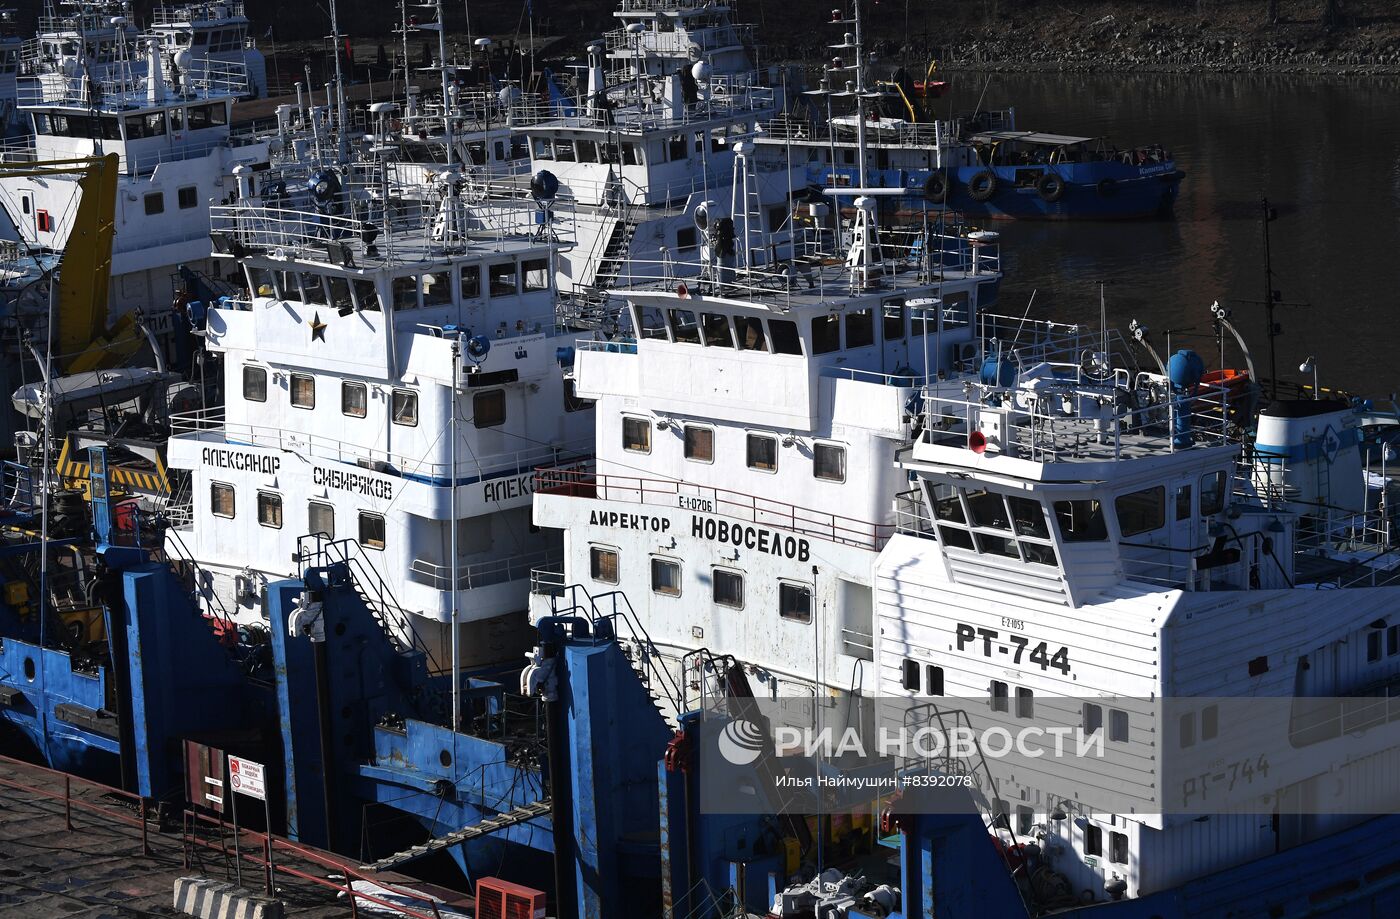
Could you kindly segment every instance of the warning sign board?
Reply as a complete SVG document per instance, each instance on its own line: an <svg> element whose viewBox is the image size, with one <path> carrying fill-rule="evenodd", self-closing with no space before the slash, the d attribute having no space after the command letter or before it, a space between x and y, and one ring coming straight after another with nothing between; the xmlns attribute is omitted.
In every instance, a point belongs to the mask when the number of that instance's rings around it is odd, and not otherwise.
<svg viewBox="0 0 1400 919"><path fill-rule="evenodd" d="M247 759L229 756L229 786L231 791L261 800L267 801L264 765Z"/></svg>

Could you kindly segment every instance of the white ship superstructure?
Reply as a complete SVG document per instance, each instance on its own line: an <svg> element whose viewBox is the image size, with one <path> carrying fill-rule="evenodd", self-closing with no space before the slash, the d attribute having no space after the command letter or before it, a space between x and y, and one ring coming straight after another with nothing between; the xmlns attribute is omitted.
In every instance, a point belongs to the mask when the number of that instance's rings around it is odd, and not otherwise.
<svg viewBox="0 0 1400 919"><path fill-rule="evenodd" d="M774 244L791 237L793 186L786 167L754 163L752 139L759 126L779 111L778 95L748 63L724 4L628 2L618 14L627 25L588 47L588 69L571 114L547 116L516 130L528 142L532 172L547 170L558 178L562 197L573 209L573 244L559 261L559 287L592 308L603 304L608 290L639 266L670 258L677 273L697 265L701 239L693 221L696 208L707 200L729 203L737 186L742 209L753 211L765 237ZM723 24L697 26L718 17ZM485 192L501 196L499 186Z"/></svg>
<svg viewBox="0 0 1400 919"><path fill-rule="evenodd" d="M268 84L265 59L252 36L242 0L202 0L198 2L161 3L152 10L151 33L159 40L163 65L169 74L172 67L178 68L182 52L188 52L193 65L198 68L202 62L213 61L242 65L246 73L246 95L253 98L268 96Z"/></svg>
<svg viewBox="0 0 1400 919"><path fill-rule="evenodd" d="M968 386L963 397L929 393L927 422L900 466L914 476L922 512L906 517L878 556L873 620L879 693L919 701L979 725L1045 723L1104 736L1107 766L1069 771L1023 763L995 788L982 787L989 818L1021 842L1035 842L1057 880L1048 889L1097 901L1149 894L1316 839L1366 819L1342 806L1344 796L1394 773L1394 756L1372 751L1311 765L1301 749L1259 749L1232 765L1224 743L1262 728L1230 700L1280 699L1286 715L1290 697L1383 695L1400 673L1390 479L1381 469L1363 470L1359 413L1341 401L1276 401L1262 412L1250 445L1220 415L1226 391L1201 383L1199 357L1180 351L1163 374L1114 370L1099 351L1070 364L1018 362ZM1258 813L1212 814L1206 801L1234 801L1266 775L1286 787ZM1198 795L1191 812L1114 811L1103 800L1124 790L1159 804ZM1274 736L1291 741L1296 727L1285 716Z"/></svg>
<svg viewBox="0 0 1400 919"><path fill-rule="evenodd" d="M17 30L17 10L12 7L0 7L0 136L18 131L22 123L17 107L18 97L17 91L23 41Z"/></svg>
<svg viewBox="0 0 1400 919"><path fill-rule="evenodd" d="M592 412L565 387L555 353L575 340L556 324L551 244L534 237L531 223L492 234L464 232L460 182L444 182L435 205L407 202L380 176L369 176L350 196L388 187L395 204L349 217L273 202L220 206L213 211L215 245L246 274L250 300L221 302L207 317L206 346L223 360L225 405L175 420L168 465L189 471L188 500L167 542L173 554L197 566L204 601L241 621L261 622L260 590L265 581L298 574L307 563L346 562L370 588L370 602L400 641L428 649L434 666L446 667L453 619L461 624L463 663L509 659L524 623L529 571L555 557L556 538L532 527L529 509L534 467L564 462L591 448Z"/></svg>
<svg viewBox="0 0 1400 919"><path fill-rule="evenodd" d="M912 400L924 380L975 369L1000 277L995 234L922 237L890 257L875 233L873 200L862 198L847 261L828 232L808 228L776 264L744 260L744 215L716 219L701 211L702 260L621 288L629 337L580 347L572 376L579 395L597 400L596 468L542 471L535 506L536 524L564 531L564 568L536 576L536 615L544 615L577 583L593 595L620 592L631 603L631 615L679 681L694 681L706 654L735 656L757 669L766 694L873 690L871 574L875 555L893 531L895 498L909 486L893 460L912 438L918 412Z"/></svg>
<svg viewBox="0 0 1400 919"><path fill-rule="evenodd" d="M249 138L235 138L230 134L231 106L246 90L246 74L238 65L182 58L178 78L150 80L146 75L161 52L152 39L137 49L123 44L123 58L129 65L112 69L108 77L52 75L20 86L22 112L33 121L34 137L10 142L3 149L4 162L17 163L115 155L119 160L110 300L112 316L155 303L169 303L173 295L172 276L180 265L193 273L216 275L209 242L209 207L237 196L236 171L268 168L268 144ZM14 177L0 180L0 205L5 213L1 234L31 250L61 252L67 247L80 192L76 180ZM154 322L165 323L167 310L150 311ZM133 66L138 55L145 64Z"/></svg>

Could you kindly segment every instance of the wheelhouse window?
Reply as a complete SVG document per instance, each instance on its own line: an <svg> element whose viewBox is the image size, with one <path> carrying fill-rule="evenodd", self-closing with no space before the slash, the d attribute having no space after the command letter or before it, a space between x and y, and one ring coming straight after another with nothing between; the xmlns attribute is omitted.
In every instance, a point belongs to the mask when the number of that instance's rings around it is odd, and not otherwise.
<svg viewBox="0 0 1400 919"><path fill-rule="evenodd" d="M623 446L626 451L649 454L651 450L651 423L649 419L628 416L624 416L623 420L622 431Z"/></svg>
<svg viewBox="0 0 1400 919"><path fill-rule="evenodd" d="M1036 564L1057 565L1057 559L1044 512L1039 502L1019 496L1004 495L984 489L966 490L944 486L948 494L935 500L935 518L940 539L949 546Z"/></svg>
<svg viewBox="0 0 1400 919"><path fill-rule="evenodd" d="M767 472L775 472L777 465L777 451L778 443L776 437L758 434L748 434L746 441L746 461L749 468Z"/></svg>
<svg viewBox="0 0 1400 919"><path fill-rule="evenodd" d="M882 306L882 332L885 342L899 341L905 338L905 308L903 300L892 300L885 302Z"/></svg>
<svg viewBox="0 0 1400 919"><path fill-rule="evenodd" d="M848 349L873 345L875 341L873 310L868 307L862 310L847 312L845 319L846 325L846 345Z"/></svg>
<svg viewBox="0 0 1400 919"><path fill-rule="evenodd" d="M966 291L945 294L942 298L942 312L943 330L948 330L968 326L970 316L969 305L970 294Z"/></svg>
<svg viewBox="0 0 1400 919"><path fill-rule="evenodd" d="M769 351L762 320L757 317L735 316L734 320L738 341L738 345L741 350L763 352Z"/></svg>
<svg viewBox="0 0 1400 919"><path fill-rule="evenodd" d="M197 186L185 186L179 188L177 192L178 205L180 209L191 209L198 206L198 191Z"/></svg>
<svg viewBox="0 0 1400 919"><path fill-rule="evenodd" d="M356 382L344 381L341 388L342 404L342 413L348 417L362 418L366 417L367 409L367 388L365 384Z"/></svg>
<svg viewBox="0 0 1400 919"><path fill-rule="evenodd" d="M668 310L673 339L675 342L700 344L700 332L695 313L689 310L672 309Z"/></svg>
<svg viewBox="0 0 1400 919"><path fill-rule="evenodd" d="M705 345L710 347L735 348L727 314L701 313L701 322Z"/></svg>
<svg viewBox="0 0 1400 919"><path fill-rule="evenodd" d="M681 567L678 561L653 556L651 560L651 588L654 593L665 596L678 597L681 593Z"/></svg>
<svg viewBox="0 0 1400 919"><path fill-rule="evenodd" d="M846 448L837 444L815 443L813 448L814 476L818 479L837 482L844 482L846 477Z"/></svg>
<svg viewBox="0 0 1400 919"><path fill-rule="evenodd" d="M691 425L685 425L683 431L683 449L685 459L698 462L709 463L714 462L714 429L708 427Z"/></svg>
<svg viewBox="0 0 1400 919"><path fill-rule="evenodd" d="M491 298L513 296L518 293L517 267L515 262L492 264L488 270L489 292Z"/></svg>
<svg viewBox="0 0 1400 919"><path fill-rule="evenodd" d="M235 488L229 484L213 482L210 490L211 498L211 512L214 516L227 518L231 519L235 517Z"/></svg>
<svg viewBox="0 0 1400 919"><path fill-rule="evenodd" d="M262 403L267 402L267 370L262 367L244 365L242 373L242 386L243 396L246 401Z"/></svg>
<svg viewBox="0 0 1400 919"><path fill-rule="evenodd" d="M834 352L840 350L840 318L836 314L813 318L811 326L813 350L814 354L822 354Z"/></svg>
<svg viewBox="0 0 1400 919"><path fill-rule="evenodd" d="M598 546L590 546L590 576L593 580L610 584L617 584L619 580L619 554L615 549Z"/></svg>
<svg viewBox="0 0 1400 919"><path fill-rule="evenodd" d="M534 259L521 262L521 272L524 290L528 292L547 291L551 286L550 282L548 261L544 259Z"/></svg>
<svg viewBox="0 0 1400 919"><path fill-rule="evenodd" d="M392 304L395 311L400 311L417 309L419 305L419 297L420 283L417 274L393 278L391 284Z"/></svg>
<svg viewBox="0 0 1400 919"><path fill-rule="evenodd" d="M506 402L504 390L499 389L475 393L473 400L473 422L475 427L480 428L495 427L503 424L506 419Z"/></svg>
<svg viewBox="0 0 1400 919"><path fill-rule="evenodd" d="M476 264L462 266L459 273L461 296L462 300L478 299L481 295L481 273L480 266Z"/></svg>
<svg viewBox="0 0 1400 919"><path fill-rule="evenodd" d="M266 527L280 529L283 523L283 509L282 496L276 493L259 491L257 497L257 516L259 525Z"/></svg>
<svg viewBox="0 0 1400 919"><path fill-rule="evenodd" d="M664 314L660 307L653 306L639 306L635 308L634 321L637 334L639 338L653 340L668 340L668 336Z"/></svg>
<svg viewBox="0 0 1400 919"><path fill-rule="evenodd" d="M715 567L712 572L713 601L718 605L742 610L744 603L744 582L743 575L739 572Z"/></svg>
<svg viewBox="0 0 1400 919"><path fill-rule="evenodd" d="M318 274L307 273L303 272L300 276L303 302L312 305L328 305L328 300L322 277Z"/></svg>
<svg viewBox="0 0 1400 919"><path fill-rule="evenodd" d="M165 210L163 192L155 192L144 195L144 210L146 215L151 216L162 214Z"/></svg>
<svg viewBox="0 0 1400 919"><path fill-rule="evenodd" d="M790 320L775 320L768 320L768 329L773 353L777 354L802 355L801 340L796 323Z"/></svg>
<svg viewBox="0 0 1400 919"><path fill-rule="evenodd" d="M331 306L341 315L348 315L355 309L351 294L349 280L343 277L332 275L327 278Z"/></svg>
<svg viewBox="0 0 1400 919"><path fill-rule="evenodd" d="M1157 530L1165 525L1165 486L1158 486L1116 497L1114 503L1121 536L1128 537Z"/></svg>
<svg viewBox="0 0 1400 919"><path fill-rule="evenodd" d="M812 590L810 585L793 583L784 581L779 583L779 614L782 619L803 623L810 623L812 619Z"/></svg>
<svg viewBox="0 0 1400 919"><path fill-rule="evenodd" d="M290 378L290 396L292 406L305 409L315 409L315 378L309 375L293 373Z"/></svg>
<svg viewBox="0 0 1400 919"><path fill-rule="evenodd" d="M320 535L333 540L335 536L335 513L334 508L330 503L311 501L308 504L308 534L313 535Z"/></svg>
<svg viewBox="0 0 1400 919"><path fill-rule="evenodd" d="M391 402L391 420L393 424L404 426L416 426L418 422L418 394L410 390L396 389L392 391Z"/></svg>
<svg viewBox="0 0 1400 919"><path fill-rule="evenodd" d="M1224 470L1205 475L1201 478L1200 485L1199 512L1202 517L1212 516L1221 512L1224 508L1226 500L1227 475Z"/></svg>
<svg viewBox="0 0 1400 919"><path fill-rule="evenodd" d="M1054 509L1062 540L1067 543L1107 540L1108 536L1105 518L1099 501L1095 499L1078 499L1055 502Z"/></svg>
<svg viewBox="0 0 1400 919"><path fill-rule="evenodd" d="M422 301L425 308L441 307L451 305L453 301L452 295L450 274L444 271L422 275Z"/></svg>
<svg viewBox="0 0 1400 919"><path fill-rule="evenodd" d="M378 549L386 548L386 520L383 515L364 511L360 511L358 515L358 522L359 542L366 547Z"/></svg>

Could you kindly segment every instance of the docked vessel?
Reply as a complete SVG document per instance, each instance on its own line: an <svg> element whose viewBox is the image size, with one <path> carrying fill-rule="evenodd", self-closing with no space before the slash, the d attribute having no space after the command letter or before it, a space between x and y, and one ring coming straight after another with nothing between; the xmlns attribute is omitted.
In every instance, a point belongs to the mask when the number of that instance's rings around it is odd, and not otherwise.
<svg viewBox="0 0 1400 919"><path fill-rule="evenodd" d="M267 142L231 135L231 106L246 93L247 77L240 65L197 59L181 51L176 76L162 75L160 46L152 39L137 47L123 31L114 37L114 61L103 77L90 70L73 75L50 73L20 86L21 112L33 122L34 136L5 145L4 163L19 164L97 156L117 156L115 242L111 257L110 301L113 319L138 307L169 303L184 283L171 283L181 265L189 275L208 278L213 295L229 292L212 279L218 272L210 256L208 204L230 199L236 190L235 171L269 165ZM5 196L2 235L32 250L58 253L67 249L82 191L75 181L48 181L19 175L0 179ZM174 320L170 309L147 310L161 335L170 333Z"/></svg>
<svg viewBox="0 0 1400 919"><path fill-rule="evenodd" d="M246 75L241 91L250 98L267 95L265 60L248 33L249 25L241 0L216 2L162 3L155 7L150 34L142 34L130 0L45 0L36 37L23 43L21 82L47 82L84 75L98 83L143 75L148 64L143 51L148 40L154 40L162 53L157 68L167 81L178 79L178 71L189 66L186 57L199 69L229 69L229 65Z"/></svg>
<svg viewBox="0 0 1400 919"><path fill-rule="evenodd" d="M804 104L768 122L757 144L764 161L797 163L810 186L855 185L906 190L892 205L908 214L947 209L975 219L1128 219L1170 215L1183 177L1171 154L1158 143L1119 149L1109 139L1024 130L1017 128L1015 110L981 110L955 117L950 111L940 118L934 106L943 89L930 75L918 82L902 67L885 80L873 79L861 30L860 3L851 3L847 10L833 10L833 26L846 30L841 41L830 46L835 56L825 68L818 88L804 94Z"/></svg>

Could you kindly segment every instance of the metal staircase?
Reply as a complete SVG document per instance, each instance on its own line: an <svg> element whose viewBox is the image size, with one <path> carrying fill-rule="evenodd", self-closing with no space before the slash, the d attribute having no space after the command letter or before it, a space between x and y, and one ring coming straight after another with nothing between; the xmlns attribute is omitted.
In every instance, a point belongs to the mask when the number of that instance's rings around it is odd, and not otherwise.
<svg viewBox="0 0 1400 919"><path fill-rule="evenodd" d="M667 670L659 650L645 630L626 596L619 590L592 596L583 585L574 584L559 588L549 598L551 615L560 616L582 616L593 624L596 635L598 623L608 623L620 649L645 688L660 716L673 729L678 728L678 716L685 711L685 693L673 674Z"/></svg>
<svg viewBox="0 0 1400 919"><path fill-rule="evenodd" d="M349 585L396 649L402 652L416 652L424 655L430 673L439 674L443 669L412 627L409 615L397 602L388 586L378 572L361 557L363 550L356 539L330 540L319 533L298 538L297 561L305 568L325 568L335 565L343 565L349 577Z"/></svg>
<svg viewBox="0 0 1400 919"><path fill-rule="evenodd" d="M359 866L362 871L380 871L390 869L431 854L533 819L549 816L551 809L551 799L545 798L539 801L521 806L412 847L374 862Z"/></svg>
<svg viewBox="0 0 1400 919"><path fill-rule="evenodd" d="M627 262L631 244L637 230L637 224L625 213L615 220L606 245L594 262L595 267L591 278L582 295L574 304L572 321L583 326L595 328L603 324L611 315L607 305L610 298L610 292Z"/></svg>

